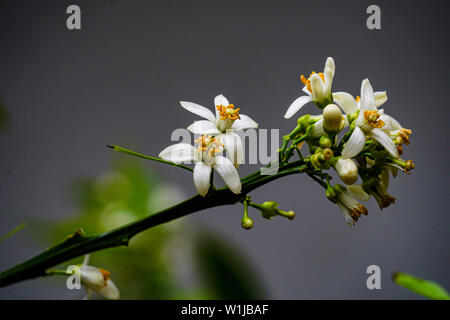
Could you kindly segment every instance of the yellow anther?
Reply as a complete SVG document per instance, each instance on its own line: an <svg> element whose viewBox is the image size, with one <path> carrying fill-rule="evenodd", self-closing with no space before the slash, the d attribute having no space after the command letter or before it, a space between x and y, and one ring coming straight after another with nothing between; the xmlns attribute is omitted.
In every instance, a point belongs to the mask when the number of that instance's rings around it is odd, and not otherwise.
<svg viewBox="0 0 450 320"><path fill-rule="evenodd" d="M409 173L411 170L415 168L415 165L412 160L407 160L405 164L405 169L404 167L405 172Z"/></svg>
<svg viewBox="0 0 450 320"><path fill-rule="evenodd" d="M364 111L364 114L365 122L375 128L380 128L384 126L386 124L380 119L380 115L377 110L371 110L369 111Z"/></svg>
<svg viewBox="0 0 450 320"><path fill-rule="evenodd" d="M100 268L98 269L102 275L104 280L104 283L105 287L107 284L108 279L109 281L109 275L112 273L104 269Z"/></svg>
<svg viewBox="0 0 450 320"><path fill-rule="evenodd" d="M236 107L232 104L227 105L229 106L224 106L222 105L216 106L216 108L219 112L220 118L221 116L220 120L224 120L228 119L233 120L240 119L240 117L239 112L240 108L233 109Z"/></svg>
<svg viewBox="0 0 450 320"><path fill-rule="evenodd" d="M412 135L412 130L403 128L401 128L398 134L401 139L402 139L404 144L409 145L410 143L410 138L409 140L411 133Z"/></svg>
<svg viewBox="0 0 450 320"><path fill-rule="evenodd" d="M357 96L355 100L357 101L355 102L359 102L361 98L359 97L361 96Z"/></svg>
<svg viewBox="0 0 450 320"><path fill-rule="evenodd" d="M195 142L199 144L198 148L198 152L202 152L202 153L206 151L209 156L213 157L216 153L220 153L222 148L225 146L219 141L220 140L213 136L204 134L204 135L195 140Z"/></svg>
<svg viewBox="0 0 450 320"><path fill-rule="evenodd" d="M315 70L314 72L313 70L308 78L307 78L302 74L301 76L300 74L300 79L303 84L307 87L308 91L312 92L311 91L311 83L310 79L313 74L316 74ZM324 74L322 73L318 73L318 74L324 83L325 81Z"/></svg>

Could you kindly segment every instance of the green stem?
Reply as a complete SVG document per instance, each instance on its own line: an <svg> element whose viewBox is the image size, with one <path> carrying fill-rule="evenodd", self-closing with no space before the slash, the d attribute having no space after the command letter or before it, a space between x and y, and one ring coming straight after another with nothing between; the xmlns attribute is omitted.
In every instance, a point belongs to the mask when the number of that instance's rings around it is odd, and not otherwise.
<svg viewBox="0 0 450 320"><path fill-rule="evenodd" d="M72 272L68 272L64 270L47 270L46 273L46 275L58 275L69 276L73 274Z"/></svg>
<svg viewBox="0 0 450 320"><path fill-rule="evenodd" d="M247 180L243 179L241 194L233 194L230 190L225 187L217 190L212 189L205 198L197 195L176 205L139 220L104 233L92 236L86 236L81 229L78 230L59 244L46 250L40 254L12 268L0 273L0 288L21 281L41 276L48 275L46 270L54 266L85 254L108 248L120 246L127 246L131 238L137 234L150 228L208 208L225 205L230 205L240 201L251 191L265 184L284 176L303 172L307 170L306 164L301 161L295 161L279 168L280 169L275 175L258 175L253 178Z"/></svg>
<svg viewBox="0 0 450 320"><path fill-rule="evenodd" d="M193 172L193 169L184 165L179 164L169 161L164 160L159 158L149 156L138 153L115 145L108 145L106 146L116 151L128 154L134 156L154 161L171 165L171 166L180 168Z"/></svg>

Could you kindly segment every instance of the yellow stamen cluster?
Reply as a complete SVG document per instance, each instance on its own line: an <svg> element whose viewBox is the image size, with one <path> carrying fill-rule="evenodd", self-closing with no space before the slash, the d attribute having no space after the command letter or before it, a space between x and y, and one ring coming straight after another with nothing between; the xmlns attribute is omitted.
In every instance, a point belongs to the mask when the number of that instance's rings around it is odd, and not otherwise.
<svg viewBox="0 0 450 320"><path fill-rule="evenodd" d="M194 141L199 144L198 148L198 152L207 152L209 156L213 157L216 153L219 153L223 150L221 149L225 146L219 141L220 140L213 136L204 134L204 135L198 138L198 139Z"/></svg>
<svg viewBox="0 0 450 320"><path fill-rule="evenodd" d="M220 118L221 116L220 120L224 120L228 119L232 120L241 119L239 113L240 108L233 109L236 107L232 104L227 105L229 106L224 106L222 105L216 106L216 108L219 112Z"/></svg>
<svg viewBox="0 0 450 320"><path fill-rule="evenodd" d="M402 144L409 145L410 143L410 135L412 134L412 130L403 128L401 128L396 135L396 137L394 140L395 143L398 151L401 156L403 153L403 151Z"/></svg>
<svg viewBox="0 0 450 320"><path fill-rule="evenodd" d="M357 101L355 102L359 102L361 98L359 97L361 96L357 96L355 100Z"/></svg>
<svg viewBox="0 0 450 320"><path fill-rule="evenodd" d="M410 171L414 169L415 167L415 165L412 160L407 160L405 164L405 168L404 169L406 173L410 174Z"/></svg>
<svg viewBox="0 0 450 320"><path fill-rule="evenodd" d="M371 110L369 111L364 111L364 116L366 124L367 123L371 126L375 128L380 128L384 126L385 124L382 120L378 119L380 118L380 115L377 110Z"/></svg>
<svg viewBox="0 0 450 320"><path fill-rule="evenodd" d="M112 274L108 271L104 269L100 268L99 269L100 273L103 275L104 281L104 285L106 286L107 284L108 279L109 281L109 275Z"/></svg>
<svg viewBox="0 0 450 320"><path fill-rule="evenodd" d="M412 130L403 128L399 130L398 137L400 141L401 138L401 142L405 144L405 145L409 145L410 143L410 135L412 134Z"/></svg>
<svg viewBox="0 0 450 320"><path fill-rule="evenodd" d="M352 219L352 222L348 222L348 224L350 227L355 225L356 221L357 222L361 215L366 215L367 217L368 211L368 210L364 205L360 204L359 203L358 207L350 210L350 215Z"/></svg>
<svg viewBox="0 0 450 320"><path fill-rule="evenodd" d="M310 79L313 74L316 74L315 70L314 72L313 70L308 78L307 78L302 74L300 77L301 82L305 85L309 92L310 91L311 93L311 83ZM325 81L324 74L322 73L318 73L318 74L324 83Z"/></svg>

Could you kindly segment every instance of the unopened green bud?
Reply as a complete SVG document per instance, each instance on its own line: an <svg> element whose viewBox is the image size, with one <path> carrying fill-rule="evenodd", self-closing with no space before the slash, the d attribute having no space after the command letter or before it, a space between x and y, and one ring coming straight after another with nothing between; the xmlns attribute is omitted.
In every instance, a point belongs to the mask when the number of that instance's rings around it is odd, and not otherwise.
<svg viewBox="0 0 450 320"><path fill-rule="evenodd" d="M359 111L359 110L357 111L352 113L347 116L348 118L349 123L351 123L358 117Z"/></svg>
<svg viewBox="0 0 450 320"><path fill-rule="evenodd" d="M302 116L297 119L297 124L303 127L304 128L308 127L309 125L310 115L308 114Z"/></svg>
<svg viewBox="0 0 450 320"><path fill-rule="evenodd" d="M285 211L277 209L278 214L291 220L293 220L295 217L295 212L291 210L289 211Z"/></svg>
<svg viewBox="0 0 450 320"><path fill-rule="evenodd" d="M347 189L346 188L339 184L337 184L333 187L334 189L337 193L339 193L343 192Z"/></svg>
<svg viewBox="0 0 450 320"><path fill-rule="evenodd" d="M278 215L282 216L291 220L295 218L295 212L293 211L285 211L278 209L278 203L274 201L266 201L265 203L259 204L252 203L249 205L260 210L263 217L267 219L271 219L275 216Z"/></svg>
<svg viewBox="0 0 450 320"><path fill-rule="evenodd" d="M253 226L253 222L251 218L244 216L241 220L241 225L243 228L248 230L252 228Z"/></svg>
<svg viewBox="0 0 450 320"><path fill-rule="evenodd" d="M331 186L328 186L326 190L326 196L330 201L335 202L335 200L337 196L335 189Z"/></svg>
<svg viewBox="0 0 450 320"><path fill-rule="evenodd" d="M267 219L271 219L273 217L277 215L277 213L276 208L278 207L278 203L274 201L266 201L260 205L260 209L263 217Z"/></svg>
<svg viewBox="0 0 450 320"><path fill-rule="evenodd" d="M333 155L333 151L329 148L325 148L323 151L323 158L326 160L328 160L332 158L334 154Z"/></svg>
<svg viewBox="0 0 450 320"><path fill-rule="evenodd" d="M330 148L332 144L331 140L330 138L326 136L322 136L319 141L319 144L321 148Z"/></svg>

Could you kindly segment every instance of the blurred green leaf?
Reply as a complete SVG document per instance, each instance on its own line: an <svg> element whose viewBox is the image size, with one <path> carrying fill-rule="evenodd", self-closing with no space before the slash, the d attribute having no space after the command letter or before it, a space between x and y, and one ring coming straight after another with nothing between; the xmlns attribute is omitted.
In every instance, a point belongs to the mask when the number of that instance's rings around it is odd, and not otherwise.
<svg viewBox="0 0 450 320"><path fill-rule="evenodd" d="M402 272L394 273L392 277L394 282L398 285L408 289L418 294L433 300L449 300L450 298L446 290L440 285L434 282L416 277Z"/></svg>
<svg viewBox="0 0 450 320"><path fill-rule="evenodd" d="M253 276L254 272L245 257L236 253L236 248L226 243L216 234L203 235L202 229L196 225L187 224L182 221L176 221L150 229L134 237L127 248L121 247L97 252L91 255L90 264L110 270L113 280L119 288L123 299L251 299L261 297L261 292L258 288L258 279ZM97 177L88 177L78 178L72 185L72 196L77 212L61 221L33 221L33 230L52 243L57 243L81 226L87 234L101 233L143 217L182 200L186 197L176 187L166 184L147 166L142 166L142 161L130 158L113 157L111 169ZM82 262L82 257L67 262L61 267ZM195 243L193 250L183 244ZM247 274L239 274L240 270L246 270ZM53 280L61 282L60 277ZM198 248L199 255L195 254Z"/></svg>

